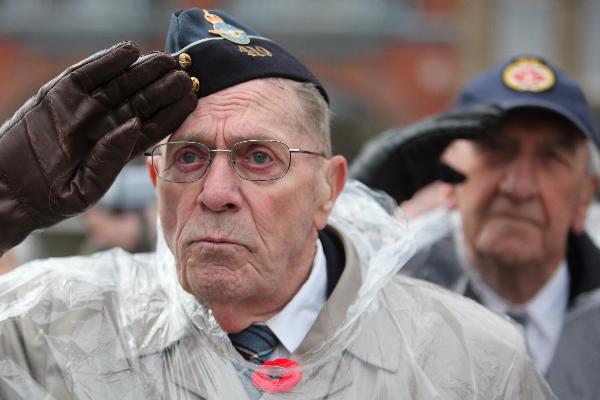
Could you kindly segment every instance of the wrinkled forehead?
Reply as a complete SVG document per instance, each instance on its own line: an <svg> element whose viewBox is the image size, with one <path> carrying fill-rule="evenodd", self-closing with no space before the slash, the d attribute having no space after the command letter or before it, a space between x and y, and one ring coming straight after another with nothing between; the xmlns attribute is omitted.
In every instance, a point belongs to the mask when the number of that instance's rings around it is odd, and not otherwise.
<svg viewBox="0 0 600 400"><path fill-rule="evenodd" d="M292 139L301 130L302 109L296 92L290 85L286 85L284 80L266 79L258 79L233 86L208 96L199 99L195 109L182 124L167 140L215 141L220 135L228 142L250 139L274 139L283 141Z"/></svg>

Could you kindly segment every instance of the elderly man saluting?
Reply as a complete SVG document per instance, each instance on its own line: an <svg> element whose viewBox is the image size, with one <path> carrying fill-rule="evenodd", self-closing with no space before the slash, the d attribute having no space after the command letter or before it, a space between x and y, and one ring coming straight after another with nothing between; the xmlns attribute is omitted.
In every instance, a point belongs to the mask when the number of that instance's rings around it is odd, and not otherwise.
<svg viewBox="0 0 600 400"><path fill-rule="evenodd" d="M599 167L597 147L600 143L590 107L579 85L558 68L537 57L519 56L483 73L467 84L458 101L456 110L407 129L393 132L370 145L373 152L386 152L385 158L364 154L353 168L358 178L369 184L386 190L401 200L408 192L402 187L403 177L383 178L379 171L389 170L392 163L408 163L406 156L419 157L418 144L431 153L411 164L422 171L433 171L436 159L449 142L442 159L467 179L453 186L448 195L449 203L456 204L457 211L450 222L438 221L435 230L443 232L446 225L452 228L435 242L418 252L401 273L432 281L476 300L499 314L507 314L522 325L530 352L540 372L546 375L553 390L563 399L597 399L600 395L596 377L598 368L600 291L600 251L584 231L587 209L598 186ZM422 184L432 179L434 175L406 173Z"/></svg>
<svg viewBox="0 0 600 400"><path fill-rule="evenodd" d="M30 263L0 278L0 398L224 399L359 399L374 398L391 399L546 398L552 396L530 361L516 328L478 305L424 283L395 275L411 253L407 231L390 216L390 199L353 182L345 187L347 161L330 153L328 94L309 70L278 45L220 11L191 9L173 14L166 48L190 76L198 98L197 107L168 138L148 151L151 176L156 187L161 228L157 253L133 255L117 249L94 255Z"/></svg>

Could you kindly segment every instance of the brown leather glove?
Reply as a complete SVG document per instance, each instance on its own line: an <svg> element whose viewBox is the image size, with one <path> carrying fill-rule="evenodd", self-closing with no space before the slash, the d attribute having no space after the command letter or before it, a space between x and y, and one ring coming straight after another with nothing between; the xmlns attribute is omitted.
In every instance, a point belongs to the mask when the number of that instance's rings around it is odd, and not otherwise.
<svg viewBox="0 0 600 400"><path fill-rule="evenodd" d="M51 225L83 211L95 203L108 189L124 165L132 158L176 129L196 106L197 98L191 89L190 77L185 73L176 69L176 61L166 53L156 52L139 58L139 50L133 42L124 42L97 53L69 68L46 84L7 121L0 128L0 253L19 243L33 230Z"/></svg>

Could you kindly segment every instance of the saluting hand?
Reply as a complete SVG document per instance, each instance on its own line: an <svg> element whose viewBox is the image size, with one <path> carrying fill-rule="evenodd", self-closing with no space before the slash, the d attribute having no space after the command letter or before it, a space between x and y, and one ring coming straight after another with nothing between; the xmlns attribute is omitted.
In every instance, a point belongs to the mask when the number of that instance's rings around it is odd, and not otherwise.
<svg viewBox="0 0 600 400"><path fill-rule="evenodd" d="M74 65L46 84L7 121L0 128L0 253L19 243L34 229L46 227L83 211L95 203L108 189L124 165L131 159L176 129L195 107L197 99L191 88L190 78L183 71L176 71L176 61L168 54L157 52L141 57L137 46L131 42L123 42L109 49L101 51Z"/></svg>

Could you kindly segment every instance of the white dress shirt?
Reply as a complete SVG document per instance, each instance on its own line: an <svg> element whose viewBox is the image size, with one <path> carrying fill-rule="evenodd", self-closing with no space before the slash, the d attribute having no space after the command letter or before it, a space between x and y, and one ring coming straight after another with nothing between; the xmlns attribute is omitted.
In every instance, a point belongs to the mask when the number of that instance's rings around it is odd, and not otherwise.
<svg viewBox="0 0 600 400"><path fill-rule="evenodd" d="M551 278L528 303L518 306L510 305L498 296L491 288L481 281L477 283L482 303L491 310L499 314L505 314L509 312L527 312L527 322L524 327L524 332L531 355L539 371L545 374L552 359L561 331L568 304L570 278L566 263L562 262Z"/></svg>
<svg viewBox="0 0 600 400"><path fill-rule="evenodd" d="M278 313L266 322L266 324L278 338L280 343L269 357L269 359L282 358L289 358L292 353L296 350L308 333L325 303L327 299L327 277L326 260L321 242L317 239L317 248L310 275L306 281L288 304Z"/></svg>

